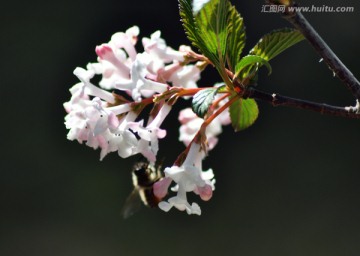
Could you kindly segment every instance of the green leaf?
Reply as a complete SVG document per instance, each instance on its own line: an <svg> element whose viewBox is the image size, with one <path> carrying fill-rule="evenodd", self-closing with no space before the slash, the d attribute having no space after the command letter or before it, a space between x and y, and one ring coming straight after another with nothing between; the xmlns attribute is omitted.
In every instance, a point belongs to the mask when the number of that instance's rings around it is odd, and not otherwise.
<svg viewBox="0 0 360 256"><path fill-rule="evenodd" d="M245 33L245 28L243 20L241 16L237 11L234 6L229 3L228 31L227 48L227 63L230 71L234 72L236 64L240 61L242 51L245 45L246 36Z"/></svg>
<svg viewBox="0 0 360 256"><path fill-rule="evenodd" d="M226 48L227 29L226 16L226 7L224 0L212 0L203 8L195 18L198 25L201 30L204 39L208 46L210 51L214 54L221 65L223 64Z"/></svg>
<svg viewBox="0 0 360 256"><path fill-rule="evenodd" d="M273 58L288 48L301 41L304 39L303 35L297 30L286 28L284 29L276 30L269 33L262 37L252 50L250 52L251 55L256 55L261 57L265 59L265 60L269 60Z"/></svg>
<svg viewBox="0 0 360 256"><path fill-rule="evenodd" d="M213 101L215 96L217 93L219 88L209 88L201 90L194 95L192 101L192 108L193 112L197 114L199 117L203 118L207 112Z"/></svg>
<svg viewBox="0 0 360 256"><path fill-rule="evenodd" d="M235 71L236 69L235 77L238 77L241 71L242 77L241 78L245 77L249 74L246 73L253 69L251 67L255 66L257 70L260 66L264 65L266 66L269 72L269 76L271 74L272 70L272 69L268 61L263 58L259 56L253 55L249 55L244 57L237 63L236 67ZM245 72L242 72L247 67L248 67Z"/></svg>
<svg viewBox="0 0 360 256"><path fill-rule="evenodd" d="M192 0L179 0L180 10L180 15L187 35L189 39L215 66L219 71L225 67L225 59L227 35L228 0L211 0L200 10L198 14L194 16L192 12Z"/></svg>
<svg viewBox="0 0 360 256"><path fill-rule="evenodd" d="M251 126L256 120L258 116L259 112L259 110L256 101L253 99L244 99L240 98L240 99L234 102L230 107L230 115L233 127L236 132L239 131L243 130Z"/></svg>
<svg viewBox="0 0 360 256"><path fill-rule="evenodd" d="M195 17L193 16L192 7L192 0L179 0L180 15L183 26L185 30L185 32L188 38L192 43L195 46L206 56L210 59L211 52L209 52L207 48L206 43L199 34L199 30L197 25L195 21Z"/></svg>

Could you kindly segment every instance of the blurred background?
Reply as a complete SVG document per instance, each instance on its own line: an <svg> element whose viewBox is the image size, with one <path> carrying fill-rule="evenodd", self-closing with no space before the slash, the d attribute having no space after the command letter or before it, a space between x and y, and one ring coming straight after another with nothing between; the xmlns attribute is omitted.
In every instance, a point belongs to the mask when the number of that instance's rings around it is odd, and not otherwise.
<svg viewBox="0 0 360 256"><path fill-rule="evenodd" d="M360 174L359 159L360 121L328 116L289 108L275 107L259 101L260 115L254 126L240 133L234 133L230 127L225 128L219 143L203 164L208 168L213 168L216 176L216 190L210 202L201 202L196 198L203 212L201 217L188 215L173 209L168 214L156 209L143 209L128 220L123 220L120 215L123 204L132 189L130 170L137 158L121 159L114 152L99 162L100 152L66 139L67 131L63 123L65 114L62 104L70 98L69 88L79 81L72 73L76 66L83 67L96 60L95 46L108 41L113 33L138 25L141 30L140 37L147 36L159 29L169 45L176 49L181 44L189 44L179 21L177 0L92 1L76 0L52 1L34 0L2 3L0 19L1 43L1 95L0 228L0 256L31 255L85 255L89 256L104 255L223 255L229 253L236 255L292 255L325 256L360 255ZM336 79L307 42L302 42L279 56L272 61L273 73L269 78L264 71L260 76L259 88L265 91L342 106L354 105L355 101L350 92ZM316 1L301 0L302 6L354 6L354 13L310 13L304 14L356 77L360 78L358 64L360 37L358 30L360 19L360 3L356 1ZM277 14L260 12L264 1L232 1L245 19L248 40L245 52L249 51L264 33L290 25ZM184 148L178 141L177 107L164 124L169 136L161 142L159 153L169 165ZM199 85L210 85L220 80L212 69L204 73Z"/></svg>

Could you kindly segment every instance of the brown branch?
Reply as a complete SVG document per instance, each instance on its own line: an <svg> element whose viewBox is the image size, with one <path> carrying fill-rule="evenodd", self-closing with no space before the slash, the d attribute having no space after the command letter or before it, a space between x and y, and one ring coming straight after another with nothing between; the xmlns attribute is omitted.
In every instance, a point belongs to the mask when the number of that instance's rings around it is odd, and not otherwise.
<svg viewBox="0 0 360 256"><path fill-rule="evenodd" d="M252 98L264 101L269 103L275 106L285 106L292 107L300 109L309 110L314 112L318 112L322 114L352 118L356 119L360 119L359 106L359 101L355 107L344 107L334 106L326 104L313 102L289 97L278 94L272 94L261 91L251 87L247 89L244 98Z"/></svg>
<svg viewBox="0 0 360 256"><path fill-rule="evenodd" d="M358 100L360 100L360 83L352 73L342 62L331 49L306 19L300 12L290 12L288 7L283 15L285 19L289 21L293 26L299 30L310 43L323 59L328 66L336 75L347 87ZM290 6L296 6L294 3Z"/></svg>

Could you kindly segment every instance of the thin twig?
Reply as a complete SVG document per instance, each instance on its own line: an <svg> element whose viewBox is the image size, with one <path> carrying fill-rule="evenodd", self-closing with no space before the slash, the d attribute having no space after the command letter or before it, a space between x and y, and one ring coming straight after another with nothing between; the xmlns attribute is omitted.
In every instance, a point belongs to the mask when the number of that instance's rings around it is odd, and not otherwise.
<svg viewBox="0 0 360 256"><path fill-rule="evenodd" d="M310 43L323 59L325 62L338 78L343 82L356 98L356 99L360 100L360 83L352 73L342 62L330 48L326 43L300 12L290 12L288 7L286 10L288 10L284 12L284 18L288 20L293 26L299 30ZM295 4L291 6L296 6Z"/></svg>
<svg viewBox="0 0 360 256"><path fill-rule="evenodd" d="M254 88L247 88L245 97L252 98L264 101L269 103L275 106L285 106L297 108L311 111L334 116L348 117L349 118L360 119L359 108L359 104L355 107L344 107L334 106L326 104L313 102L310 101L283 96L279 94L272 94L261 91Z"/></svg>

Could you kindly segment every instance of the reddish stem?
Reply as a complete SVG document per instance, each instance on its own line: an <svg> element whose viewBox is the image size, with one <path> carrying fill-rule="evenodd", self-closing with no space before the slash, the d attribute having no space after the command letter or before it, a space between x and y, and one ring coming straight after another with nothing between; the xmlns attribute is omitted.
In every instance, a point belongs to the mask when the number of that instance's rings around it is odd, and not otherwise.
<svg viewBox="0 0 360 256"><path fill-rule="evenodd" d="M206 141L202 138L206 138L205 131L207 126L220 114L232 104L241 97L239 95L235 95L235 96L218 109L217 109L215 113L214 113L203 122L200 129L198 131L191 142L189 144L184 152L184 153L189 151L191 144L195 142L196 143L202 144Z"/></svg>
<svg viewBox="0 0 360 256"><path fill-rule="evenodd" d="M219 98L213 102L212 106L215 108L216 108L216 107L219 103L220 102L229 96L230 96L230 93L226 92L228 93L226 93Z"/></svg>
<svg viewBox="0 0 360 256"><path fill-rule="evenodd" d="M236 95L232 98L222 106L218 109L217 109L215 113L213 113L210 117L206 119L202 125L201 129L204 129L220 114L237 100L240 98L240 95ZM204 128L203 127L204 125Z"/></svg>
<svg viewBox="0 0 360 256"><path fill-rule="evenodd" d="M178 93L178 97L189 96L193 95L202 90L206 88L207 87L203 87L201 88L188 88L190 89L184 88Z"/></svg>

